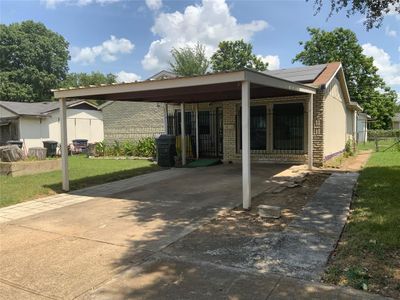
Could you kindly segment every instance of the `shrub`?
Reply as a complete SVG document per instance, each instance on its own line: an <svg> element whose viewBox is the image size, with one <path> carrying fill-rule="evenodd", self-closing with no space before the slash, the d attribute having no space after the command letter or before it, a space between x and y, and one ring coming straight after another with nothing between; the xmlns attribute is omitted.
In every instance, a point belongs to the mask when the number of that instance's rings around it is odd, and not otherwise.
<svg viewBox="0 0 400 300"><path fill-rule="evenodd" d="M106 145L104 141L102 142L100 142L96 143L95 148L96 153L99 155L103 156L105 155L105 151Z"/></svg>
<svg viewBox="0 0 400 300"><path fill-rule="evenodd" d="M354 154L353 149L353 141L350 139L348 139L345 145L345 149L344 154L345 157L352 156Z"/></svg>
<svg viewBox="0 0 400 300"><path fill-rule="evenodd" d="M137 156L148 157L155 157L156 155L156 150L155 139L150 137L146 138L144 138L138 141L136 145L136 149L135 153Z"/></svg>
<svg viewBox="0 0 400 300"><path fill-rule="evenodd" d="M134 156L136 151L136 145L131 141L126 141L126 142L122 144L122 149L123 155L128 156Z"/></svg>

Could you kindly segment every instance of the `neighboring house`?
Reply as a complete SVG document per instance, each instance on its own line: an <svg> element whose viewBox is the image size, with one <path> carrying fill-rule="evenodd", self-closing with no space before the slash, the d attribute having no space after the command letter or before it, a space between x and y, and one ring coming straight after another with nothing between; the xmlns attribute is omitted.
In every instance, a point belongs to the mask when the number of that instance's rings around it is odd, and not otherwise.
<svg viewBox="0 0 400 300"><path fill-rule="evenodd" d="M396 129L399 130L400 128L400 113L396 113L394 117L392 117L392 129Z"/></svg>
<svg viewBox="0 0 400 300"><path fill-rule="evenodd" d="M19 140L23 142L26 150L32 147L43 147L43 141L50 140L56 141L60 144L60 127L59 102L36 102L32 103L24 102L16 102L0 101L0 144L4 144L10 140ZM86 139L90 142L98 142L104 139L102 114L96 106L86 101L74 100L67 103L67 117L68 143L72 143L73 139Z"/></svg>
<svg viewBox="0 0 400 300"><path fill-rule="evenodd" d="M356 138L357 143L363 143L367 141L368 133L368 120L372 119L371 118L370 116L365 113L361 113L360 111L357 116L357 140Z"/></svg>
<svg viewBox="0 0 400 300"><path fill-rule="evenodd" d="M114 101L109 101L98 108L103 111L104 133L104 140L108 142L119 141L137 141L146 137L155 137L165 132L164 117L165 106L163 104L155 103L132 102ZM174 73L173 73L164 70L147 79L150 80L158 80L177 77Z"/></svg>

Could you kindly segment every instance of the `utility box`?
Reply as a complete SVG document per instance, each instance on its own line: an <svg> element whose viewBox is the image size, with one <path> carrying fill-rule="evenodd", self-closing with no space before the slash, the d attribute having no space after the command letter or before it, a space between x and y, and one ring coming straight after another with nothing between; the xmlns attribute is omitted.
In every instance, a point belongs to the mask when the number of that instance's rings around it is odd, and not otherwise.
<svg viewBox="0 0 400 300"><path fill-rule="evenodd" d="M157 151L157 162L159 166L164 167L172 167L175 165L175 161L174 157L176 156L176 139L174 135L161 135L160 137L156 139Z"/></svg>

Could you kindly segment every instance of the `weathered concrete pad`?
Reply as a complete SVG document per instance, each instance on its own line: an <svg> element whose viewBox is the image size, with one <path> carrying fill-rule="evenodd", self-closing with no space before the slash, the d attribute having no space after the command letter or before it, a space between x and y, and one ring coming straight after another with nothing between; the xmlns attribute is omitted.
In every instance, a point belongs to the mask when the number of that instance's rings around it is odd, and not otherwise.
<svg viewBox="0 0 400 300"><path fill-rule="evenodd" d="M5 285L0 279L0 300L20 299L39 300L48 300L49 298L40 295L34 291L32 291L21 289L9 283Z"/></svg>
<svg viewBox="0 0 400 300"><path fill-rule="evenodd" d="M228 266L252 269L263 273L272 272L305 279L316 280L320 278L330 253L333 251L347 218L348 213L354 187L358 174L333 174L321 186L319 190L309 202L304 209L286 229L281 232L273 233L267 233L263 236L239 236L230 238L227 245L217 240L209 241L204 241L201 232L194 232L166 248L163 252L185 259L190 258L224 264Z"/></svg>
<svg viewBox="0 0 400 300"><path fill-rule="evenodd" d="M115 278L107 284L91 294L86 294L81 298L106 299L206 299L266 299L266 297L273 289L278 281L279 277L274 275L265 276L252 274L208 264L204 265L190 262L184 262L165 257L157 259L134 268Z"/></svg>
<svg viewBox="0 0 400 300"><path fill-rule="evenodd" d="M1 241L2 245L0 259L0 281L11 283L14 287L35 292L43 296L70 299L75 297L107 280L124 266L139 263L152 254L151 252L135 252L127 253L127 248L78 238L61 236L46 232L36 232L27 228L17 228L13 226L7 226L2 232ZM17 241L15 236L21 236L23 229L25 233L25 238ZM30 235L34 239L27 239ZM16 299L14 296L9 299ZM124 261L120 261L123 256Z"/></svg>

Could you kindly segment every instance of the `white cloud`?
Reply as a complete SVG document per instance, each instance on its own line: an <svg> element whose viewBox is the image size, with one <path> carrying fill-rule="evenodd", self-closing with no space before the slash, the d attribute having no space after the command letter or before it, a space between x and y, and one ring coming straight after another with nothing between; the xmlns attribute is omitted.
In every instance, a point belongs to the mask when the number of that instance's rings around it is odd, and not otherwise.
<svg viewBox="0 0 400 300"><path fill-rule="evenodd" d="M229 8L225 0L202 0L202 3L198 5L190 5L185 8L184 12L162 13L156 16L155 22L151 30L159 39L152 42L148 51L142 61L142 65L145 70L157 71L168 67L168 63L170 59L170 52L173 47L178 48L186 46L193 46L198 42L205 45L206 54L209 56L215 51L220 41L243 39L248 42L255 33L263 30L268 27L268 23L263 20L259 20L244 24L239 24L236 18L232 16Z"/></svg>
<svg viewBox="0 0 400 300"><path fill-rule="evenodd" d="M118 2L122 0L41 0L41 4L42 2L46 7L47 8L52 9L56 8L57 5L63 4L81 6L85 6L93 3L95 4L99 4L103 5Z"/></svg>
<svg viewBox="0 0 400 300"><path fill-rule="evenodd" d="M162 6L162 0L145 0L146 4L148 8L155 11L159 10Z"/></svg>
<svg viewBox="0 0 400 300"><path fill-rule="evenodd" d="M134 73L124 72L126 71L121 71L117 73L116 74L116 80L118 83L125 82L132 82L140 80L141 78L140 76Z"/></svg>
<svg viewBox="0 0 400 300"><path fill-rule="evenodd" d="M396 37L397 35L397 31L395 30L390 29L389 25L388 27L387 25L385 29L385 34L390 37Z"/></svg>
<svg viewBox="0 0 400 300"><path fill-rule="evenodd" d="M280 68L280 60L278 55L268 55L266 56L258 55L256 56L264 62L264 63L268 63L268 70L275 70Z"/></svg>
<svg viewBox="0 0 400 300"><path fill-rule="evenodd" d="M71 49L71 57L72 62L79 63L86 65L89 64L94 63L99 56L103 62L110 62L114 61L118 59L118 54L127 54L132 52L134 48L134 44L127 39L123 38L119 39L114 36L111 36L110 39L105 41L100 45L92 47L83 47L85 48L73 47Z"/></svg>
<svg viewBox="0 0 400 300"><path fill-rule="evenodd" d="M400 63L395 63L391 61L390 55L380 48L374 45L368 43L362 45L363 53L368 56L372 56L374 59L374 65L379 69L378 72L383 78L387 84L392 85L400 85Z"/></svg>

